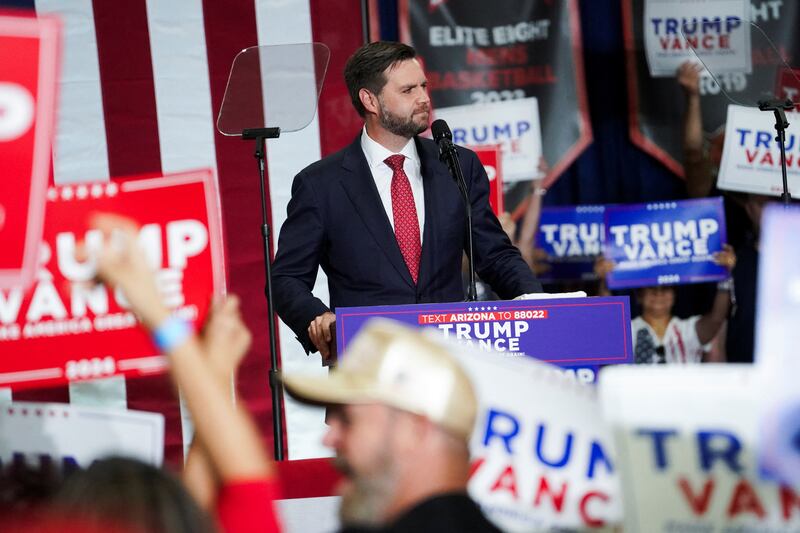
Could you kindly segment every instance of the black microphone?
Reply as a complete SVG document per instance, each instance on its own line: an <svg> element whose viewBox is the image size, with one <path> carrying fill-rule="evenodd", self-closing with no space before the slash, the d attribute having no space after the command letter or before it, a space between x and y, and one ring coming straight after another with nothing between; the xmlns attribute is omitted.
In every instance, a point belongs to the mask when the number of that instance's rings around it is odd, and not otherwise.
<svg viewBox="0 0 800 533"><path fill-rule="evenodd" d="M452 140L452 134L450 129L446 122L442 119L436 119L431 125L431 132L434 140L440 148L440 160L444 161L447 156L454 152L454 146Z"/></svg>

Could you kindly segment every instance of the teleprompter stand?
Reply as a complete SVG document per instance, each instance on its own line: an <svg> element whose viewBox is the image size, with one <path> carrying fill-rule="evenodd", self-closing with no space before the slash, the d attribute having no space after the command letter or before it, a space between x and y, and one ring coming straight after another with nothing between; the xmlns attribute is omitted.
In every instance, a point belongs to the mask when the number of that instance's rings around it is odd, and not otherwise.
<svg viewBox="0 0 800 533"><path fill-rule="evenodd" d="M252 47L241 51L234 60L217 122L217 128L223 135L240 137L244 140L255 141L254 155L257 160L261 201L261 232L265 278L265 295L267 302L270 364L269 385L271 389L274 454L276 461L285 459L283 416L283 387L279 378L280 366L277 347L277 323L274 306L271 265L273 255L271 231L268 214L265 168L266 164L266 139L277 139L282 133L298 131L306 127L315 115L318 97L328 64L329 52L326 46L318 43ZM272 176L279 181L281 176Z"/></svg>
<svg viewBox="0 0 800 533"><path fill-rule="evenodd" d="M272 242L266 202L265 158L265 142L267 138L278 138L280 134L280 127L246 129L242 131L242 140L255 140L255 146L254 156L257 161L259 177L262 221L261 230L263 249L263 258L265 273L265 295L267 300L270 360L269 383L271 391L273 432L274 437L274 453L276 460L283 460L285 454L283 448L282 384L278 376L279 364L276 340L277 336L271 275Z"/></svg>

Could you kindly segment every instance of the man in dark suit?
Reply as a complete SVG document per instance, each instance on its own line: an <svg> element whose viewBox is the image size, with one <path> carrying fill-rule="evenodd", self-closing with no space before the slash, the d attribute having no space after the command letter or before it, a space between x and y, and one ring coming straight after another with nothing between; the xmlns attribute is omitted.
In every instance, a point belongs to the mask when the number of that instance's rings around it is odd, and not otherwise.
<svg viewBox="0 0 800 533"><path fill-rule="evenodd" d="M460 269L467 240L466 218L460 193L445 164L438 160L438 148L434 142L417 136L428 128L430 109L426 78L412 47L398 43L378 42L364 45L351 56L345 68L345 79L355 108L364 119L366 127L350 146L307 167L296 176L272 271L275 308L309 353L318 349L326 360L330 354L330 327L336 318L331 310L339 306L357 306L458 301L465 299ZM506 299L542 290L536 279L502 229L488 202L489 182L483 168L474 152L458 147L458 155L468 189L473 215L473 236L476 272L500 297ZM329 278L330 308L311 293L320 265Z"/></svg>

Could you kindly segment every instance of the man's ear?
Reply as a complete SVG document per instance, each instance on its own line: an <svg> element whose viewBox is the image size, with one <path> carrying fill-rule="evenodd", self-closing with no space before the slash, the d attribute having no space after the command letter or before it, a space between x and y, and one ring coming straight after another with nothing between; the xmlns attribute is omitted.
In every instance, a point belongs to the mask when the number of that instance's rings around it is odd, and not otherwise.
<svg viewBox="0 0 800 533"><path fill-rule="evenodd" d="M436 430L432 423L428 419L423 416L406 412L402 412L400 417L396 423L396 427L400 429L397 433L395 444L399 447L398 452L409 455L419 450L422 443L426 442L431 431Z"/></svg>
<svg viewBox="0 0 800 533"><path fill-rule="evenodd" d="M373 114L377 115L379 107L377 96L365 88L361 88L358 94L361 102L367 112Z"/></svg>

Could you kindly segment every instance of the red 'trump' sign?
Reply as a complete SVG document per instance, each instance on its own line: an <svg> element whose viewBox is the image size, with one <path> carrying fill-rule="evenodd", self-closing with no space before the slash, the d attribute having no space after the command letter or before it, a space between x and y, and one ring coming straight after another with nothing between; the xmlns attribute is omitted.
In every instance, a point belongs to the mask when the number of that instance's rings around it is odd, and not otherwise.
<svg viewBox="0 0 800 533"><path fill-rule="evenodd" d="M60 23L52 17L0 16L0 133L0 158L3 168L3 178L0 182L0 241L3 249L0 255L0 287L24 286L31 282L35 268L37 252L42 233L46 187L49 174L59 59L59 45Z"/></svg>
<svg viewBox="0 0 800 533"><path fill-rule="evenodd" d="M134 179L56 187L47 190L46 226L34 283L28 288L0 289L0 385L20 388L69 382L121 374L132 376L162 372L166 364L131 311L122 293L91 283L96 273L93 262L76 258L76 246L82 240L90 250L103 246L100 231L87 229L88 216L95 212L111 212L131 218L139 224L138 243L156 272L157 283L165 304L177 314L199 325L206 315L212 295L224 291L224 275L221 219L215 177L210 169L147 179Z"/></svg>

